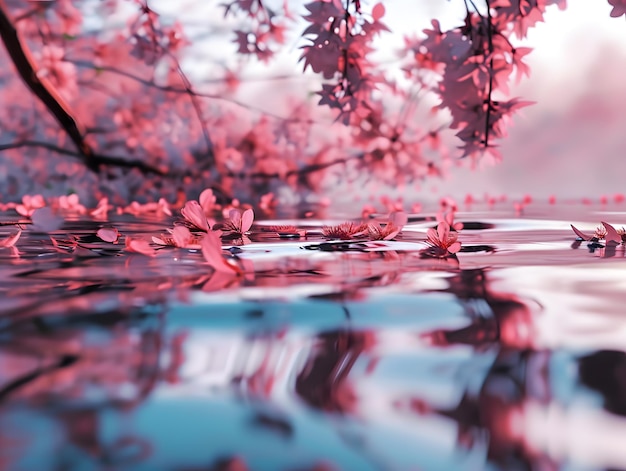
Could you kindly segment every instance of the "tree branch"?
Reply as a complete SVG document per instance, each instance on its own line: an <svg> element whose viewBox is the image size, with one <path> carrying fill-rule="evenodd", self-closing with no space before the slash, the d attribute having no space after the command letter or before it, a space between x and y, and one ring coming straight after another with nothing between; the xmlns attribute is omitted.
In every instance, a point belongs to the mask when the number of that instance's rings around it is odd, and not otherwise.
<svg viewBox="0 0 626 471"><path fill-rule="evenodd" d="M168 174L167 170L151 165L142 160L134 159L129 159L119 156L92 154L92 163L96 165L106 165L124 168L136 168L147 174L152 174L164 176ZM74 157L83 158L84 155L73 150L64 148L48 142L32 140L23 140L5 144L0 144L0 151L14 149L29 147L34 148L42 148L60 154Z"/></svg>
<svg viewBox="0 0 626 471"><path fill-rule="evenodd" d="M37 69L27 45L22 42L6 7L4 0L0 0L0 37L11 59L24 83L55 117L58 122L76 146L81 155L85 158L87 166L93 171L97 171L98 159L94 159L94 153L92 149L84 139L83 127L78 120L71 112L68 106L50 82L44 78L38 77Z"/></svg>

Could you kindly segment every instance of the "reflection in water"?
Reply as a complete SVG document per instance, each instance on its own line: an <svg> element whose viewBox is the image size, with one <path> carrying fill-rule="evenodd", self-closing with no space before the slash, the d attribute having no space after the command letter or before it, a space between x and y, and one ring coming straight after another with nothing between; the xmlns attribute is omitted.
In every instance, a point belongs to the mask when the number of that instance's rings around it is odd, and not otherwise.
<svg viewBox="0 0 626 471"><path fill-rule="evenodd" d="M120 261L115 257L67 259L54 254L26 266L13 258L2 267L0 334L0 470L293 470L602 469L626 467L626 352L615 348L615 332L610 332L611 350L581 350L572 324L561 333L559 350L550 349L550 332L542 319L555 315L553 296L569 295L564 279L549 279L551 288L537 291L529 280L523 289L507 289L514 277L497 268L507 255L498 239L486 237L498 224L485 225L475 247L494 246L496 250L459 253L459 261L422 259L408 236L403 243L348 247L341 251L301 250L302 242L244 246L236 255L254 266L254 271L233 285L223 284L198 263L186 263L180 253L154 260L138 257ZM579 330L589 324L584 307L571 314ZM599 347L609 334L596 329L594 340ZM613 317L615 330L622 328L617 311L602 314ZM585 280L575 279L572 285L584 290Z"/></svg>

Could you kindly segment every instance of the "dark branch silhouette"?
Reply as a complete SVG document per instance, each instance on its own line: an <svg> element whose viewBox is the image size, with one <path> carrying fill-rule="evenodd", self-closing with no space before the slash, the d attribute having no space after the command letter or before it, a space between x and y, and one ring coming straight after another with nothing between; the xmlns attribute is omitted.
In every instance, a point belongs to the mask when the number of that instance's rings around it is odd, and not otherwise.
<svg viewBox="0 0 626 471"><path fill-rule="evenodd" d="M83 127L74 115L70 111L68 106L49 81L44 78L38 76L36 67L26 44L22 42L6 8L4 1L0 0L0 36L11 59L24 83L55 117L60 125L74 143L82 156L86 159L86 163L91 170L96 171L100 159L95 159L93 150L84 139Z"/></svg>

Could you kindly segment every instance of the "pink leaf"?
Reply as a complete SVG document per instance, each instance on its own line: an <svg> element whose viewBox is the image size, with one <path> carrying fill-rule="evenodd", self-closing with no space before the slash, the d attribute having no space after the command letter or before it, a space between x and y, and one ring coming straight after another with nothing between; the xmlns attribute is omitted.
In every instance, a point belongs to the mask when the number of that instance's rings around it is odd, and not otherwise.
<svg viewBox="0 0 626 471"><path fill-rule="evenodd" d="M96 234L103 241L112 243L117 244L118 240L120 234L116 228L107 227L103 227L98 230Z"/></svg>

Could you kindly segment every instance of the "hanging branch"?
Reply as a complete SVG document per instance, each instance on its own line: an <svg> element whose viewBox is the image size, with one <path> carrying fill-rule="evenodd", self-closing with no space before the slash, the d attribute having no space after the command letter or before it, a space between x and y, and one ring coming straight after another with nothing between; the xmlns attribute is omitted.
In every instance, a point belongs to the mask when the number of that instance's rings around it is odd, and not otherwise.
<svg viewBox="0 0 626 471"><path fill-rule="evenodd" d="M0 36L11 59L24 83L54 116L60 125L73 142L91 170L97 171L98 159L94 159L94 151L84 139L84 128L78 120L71 112L63 99L48 80L38 76L37 69L27 45L21 40L7 10L4 0L0 0Z"/></svg>
<svg viewBox="0 0 626 471"><path fill-rule="evenodd" d="M493 85L494 68L493 51L494 53L492 30L493 26L492 23L491 6L489 0L486 0L487 12L487 25L489 66L489 77L487 95L487 103L485 129L484 147L486 150L489 146L490 118L491 111L493 103L492 101Z"/></svg>

